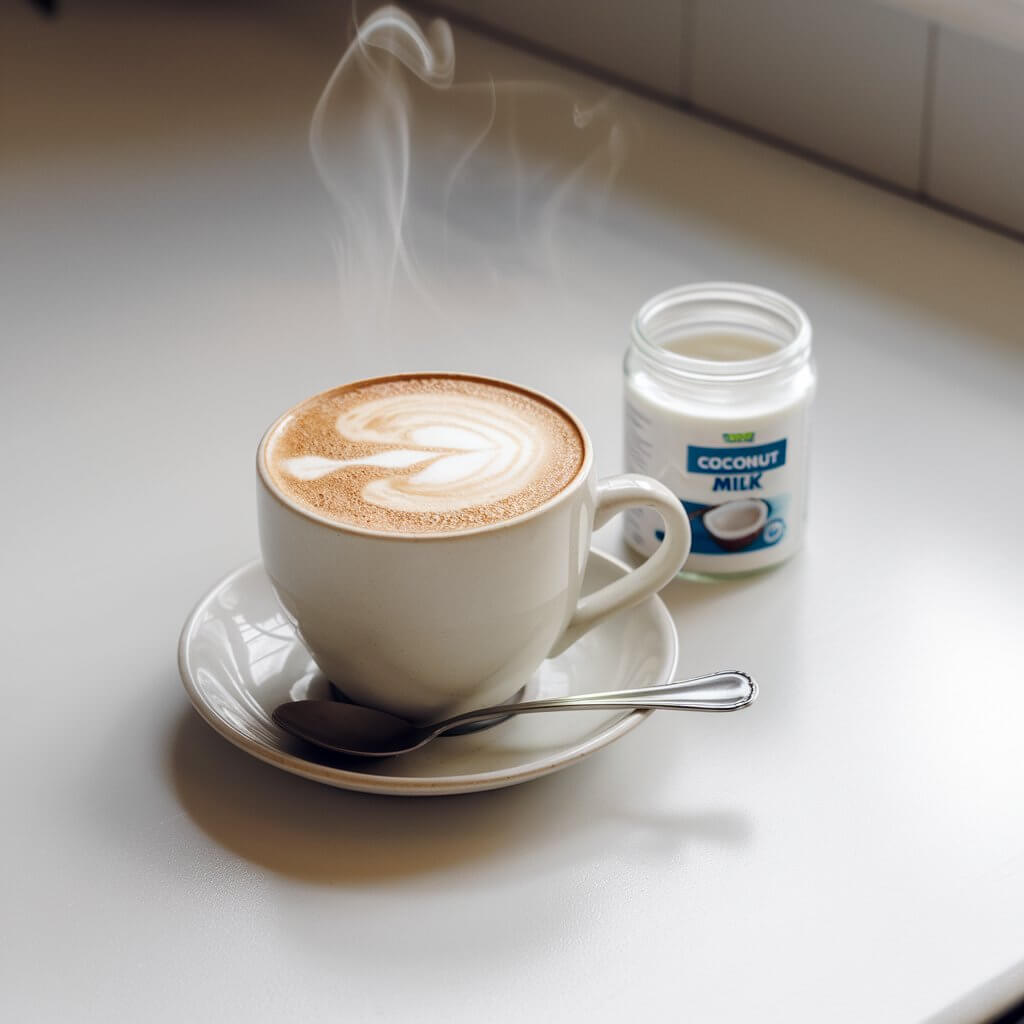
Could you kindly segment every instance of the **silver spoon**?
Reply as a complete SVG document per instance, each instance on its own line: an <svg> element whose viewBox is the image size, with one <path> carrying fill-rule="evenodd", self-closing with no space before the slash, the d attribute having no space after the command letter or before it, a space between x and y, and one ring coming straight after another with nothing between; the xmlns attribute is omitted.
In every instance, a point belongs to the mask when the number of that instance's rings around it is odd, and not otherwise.
<svg viewBox="0 0 1024 1024"><path fill-rule="evenodd" d="M653 687L554 698L488 707L463 713L432 724L418 725L389 713L357 705L330 700L304 700L283 703L274 710L272 718L283 729L312 744L341 753L367 757L386 757L415 750L452 728L492 718L503 719L521 713L567 710L589 710L614 708L713 711L734 711L749 706L757 698L758 688L752 677L741 671L723 671L704 676Z"/></svg>

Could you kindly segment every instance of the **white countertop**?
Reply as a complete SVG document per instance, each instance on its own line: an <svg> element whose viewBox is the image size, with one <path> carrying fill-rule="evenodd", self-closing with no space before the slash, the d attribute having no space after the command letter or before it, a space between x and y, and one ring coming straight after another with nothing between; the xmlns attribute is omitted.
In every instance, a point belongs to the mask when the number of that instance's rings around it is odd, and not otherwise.
<svg viewBox="0 0 1024 1024"><path fill-rule="evenodd" d="M20 4L4 6L2 435L5 439L0 609L7 697L0 1010L8 1020L697 1021L969 1021L1024 991L1024 694L1018 667L1023 629L1024 246L665 108L622 96L629 155L602 214L590 179L550 234L558 275L507 262L480 288L480 265L448 278L442 316L400 289L377 330L356 337L331 255L331 208L305 148L309 114L341 48L343 17L313 5L227 9L75 5L50 22ZM809 547L779 572L719 586L674 582L663 595L680 629L683 672L742 666L762 682L759 706L739 717L658 716L582 765L511 790L431 800L372 797L329 789L259 764L221 739L192 712L177 676L174 647L184 615L212 582L256 553L252 458L259 435L276 414L307 394L366 372L432 366L483 371L546 389L578 412L592 434L603 474L620 468L620 362L634 308L663 287L704 279L752 280L793 296L813 319L818 370ZM601 86L470 36L459 36L461 65L558 82L585 99L602 95ZM531 137L519 152L527 173L562 149ZM600 547L621 551L619 525L598 534Z"/></svg>

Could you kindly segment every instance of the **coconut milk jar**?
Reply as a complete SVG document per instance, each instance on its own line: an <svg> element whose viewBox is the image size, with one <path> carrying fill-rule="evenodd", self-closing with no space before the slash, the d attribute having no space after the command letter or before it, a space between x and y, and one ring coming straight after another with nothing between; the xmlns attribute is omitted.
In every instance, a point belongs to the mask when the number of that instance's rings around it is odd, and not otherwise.
<svg viewBox="0 0 1024 1024"><path fill-rule="evenodd" d="M763 569L787 559L800 547L805 529L810 412L815 386L810 323L801 309L782 295L744 284L710 283L678 288L654 297L637 313L625 362L625 452L627 469L657 477L678 496L689 515L694 536L684 573L721 577ZM633 509L627 513L625 535L630 547L647 555L661 542L661 521L651 509Z"/></svg>

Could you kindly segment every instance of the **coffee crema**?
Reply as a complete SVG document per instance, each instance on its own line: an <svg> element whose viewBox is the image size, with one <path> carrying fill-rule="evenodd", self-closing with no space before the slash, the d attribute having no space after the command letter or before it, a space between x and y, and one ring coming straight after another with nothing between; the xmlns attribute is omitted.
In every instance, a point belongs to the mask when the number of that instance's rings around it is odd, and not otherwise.
<svg viewBox="0 0 1024 1024"><path fill-rule="evenodd" d="M337 522L377 531L416 534L460 532L517 518L553 498L576 477L584 461L584 441L574 423L554 405L512 385L456 375L426 374L386 378L344 386L306 400L283 420L265 447L266 467L275 486L296 504Z"/></svg>

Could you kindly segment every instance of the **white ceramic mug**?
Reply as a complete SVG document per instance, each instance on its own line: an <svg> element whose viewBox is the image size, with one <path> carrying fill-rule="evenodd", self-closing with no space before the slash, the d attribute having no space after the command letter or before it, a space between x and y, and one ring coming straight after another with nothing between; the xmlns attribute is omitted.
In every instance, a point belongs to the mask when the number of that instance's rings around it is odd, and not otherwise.
<svg viewBox="0 0 1024 1024"><path fill-rule="evenodd" d="M680 502L665 486L650 478L632 473L595 481L591 440L572 413L553 403L577 426L585 452L579 472L560 493L524 515L471 530L426 536L378 532L330 520L299 506L275 487L266 465L268 447L291 412L285 413L265 433L257 454L259 535L264 565L280 601L320 669L353 701L387 710L412 720L436 719L472 707L499 703L515 695L545 657L560 652L613 612L644 600L673 579L690 551L690 525ZM616 514L638 504L655 508L665 521L665 539L656 552L638 568L586 597L579 598L592 532Z"/></svg>

